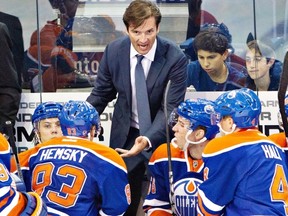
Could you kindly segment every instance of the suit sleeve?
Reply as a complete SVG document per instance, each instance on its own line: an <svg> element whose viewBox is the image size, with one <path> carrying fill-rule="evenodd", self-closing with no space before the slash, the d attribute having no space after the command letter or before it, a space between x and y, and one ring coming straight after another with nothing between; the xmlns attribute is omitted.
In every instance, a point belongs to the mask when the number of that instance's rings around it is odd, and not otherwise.
<svg viewBox="0 0 288 216"><path fill-rule="evenodd" d="M110 45L107 45L100 63L97 75L97 79L95 80L94 87L91 93L88 97L87 100L90 104L94 106L99 113L100 114L103 112L109 102L116 98L117 91L113 83L113 82L110 70L108 58L111 54L110 52L112 51L109 46Z"/></svg>

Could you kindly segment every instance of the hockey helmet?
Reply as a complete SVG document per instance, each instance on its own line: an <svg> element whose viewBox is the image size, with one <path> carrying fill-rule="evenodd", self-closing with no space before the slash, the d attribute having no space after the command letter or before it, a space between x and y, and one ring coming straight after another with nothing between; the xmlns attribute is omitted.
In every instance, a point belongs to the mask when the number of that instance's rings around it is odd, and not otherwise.
<svg viewBox="0 0 288 216"><path fill-rule="evenodd" d="M35 128L38 121L49 118L57 118L59 114L63 107L60 103L54 102L48 101L50 102L46 102L42 103L39 105L37 107L34 111L33 115L32 116L32 124L33 124Z"/></svg>
<svg viewBox="0 0 288 216"><path fill-rule="evenodd" d="M241 88L243 89L239 89L228 91L220 95L215 101L215 108L214 106L215 111L212 117L212 122L215 124L219 123L223 117L227 116L231 116L235 124L239 128L247 128L257 126L259 122L259 116L261 112L261 103L258 97L254 91L250 89L246 88Z"/></svg>
<svg viewBox="0 0 288 216"><path fill-rule="evenodd" d="M70 100L69 102L65 103L62 110L59 115L59 118L62 131L64 136L68 136L87 137L91 129L94 124L96 127L96 131L97 133L101 130L100 123L99 115L95 108L89 103L85 101L76 101Z"/></svg>
<svg viewBox="0 0 288 216"><path fill-rule="evenodd" d="M188 120L189 120L190 124L188 128L186 129L195 131L199 126L205 127L206 129L205 137L209 140L210 140L215 137L219 130L217 125L211 125L210 114L213 113L214 109L214 104L212 101L204 99L199 99L195 100L187 99L187 100L183 102L172 112L170 116L169 123L171 126L176 124L178 120L178 116L180 116Z"/></svg>

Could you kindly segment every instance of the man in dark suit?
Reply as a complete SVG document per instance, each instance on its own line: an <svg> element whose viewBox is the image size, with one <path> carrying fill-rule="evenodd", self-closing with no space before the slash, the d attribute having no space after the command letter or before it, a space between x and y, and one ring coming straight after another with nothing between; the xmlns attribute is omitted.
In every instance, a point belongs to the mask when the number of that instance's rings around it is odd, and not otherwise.
<svg viewBox="0 0 288 216"><path fill-rule="evenodd" d="M16 67L18 78L19 85L21 86L22 82L23 65L24 53L24 48L23 35L22 26L20 21L18 17L8 14L1 12L0 13L0 22L5 23L8 28L11 39L13 44L12 49L13 56Z"/></svg>
<svg viewBox="0 0 288 216"><path fill-rule="evenodd" d="M15 63L13 59L12 48L12 43L9 32L7 27L4 23L0 22L0 48L1 46L0 53L0 72L1 76L0 83L0 102L1 100L0 109L0 132L5 132L4 127L5 129L5 122L8 121L15 123L16 117L18 111L21 98L21 94L22 90L17 80L17 74L16 67Z"/></svg>
<svg viewBox="0 0 288 216"><path fill-rule="evenodd" d="M108 103L117 97L114 109L110 140L110 147L115 148L118 152L122 154L128 169L128 176L131 189L131 203L125 215L135 216L141 196L141 185L146 168L144 163L147 163L151 153L154 150L161 144L166 142L166 125L164 109L164 94L168 80L172 81L168 92L167 101L168 114L184 100L186 89L186 70L187 60L184 54L176 44L157 35L159 31L159 25L161 21L161 14L159 9L155 4L145 0L131 1L131 3L124 13L123 20L129 35L113 41L106 48L100 64L99 69L92 92L86 100L93 105L100 114L104 111ZM147 116L151 122L149 129L140 135L141 127L139 126L136 95L136 85L135 83L139 76L135 74L135 66L137 62L137 55L144 56L142 63L146 77L146 80L151 119Z"/></svg>

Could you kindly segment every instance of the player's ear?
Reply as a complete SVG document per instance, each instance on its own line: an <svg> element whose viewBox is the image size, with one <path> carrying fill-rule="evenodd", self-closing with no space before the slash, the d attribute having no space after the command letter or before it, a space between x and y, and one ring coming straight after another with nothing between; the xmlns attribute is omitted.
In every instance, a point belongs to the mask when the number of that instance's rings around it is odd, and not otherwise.
<svg viewBox="0 0 288 216"><path fill-rule="evenodd" d="M203 129L199 128L198 128L195 135L196 141L198 141L202 139L205 135L205 131Z"/></svg>
<svg viewBox="0 0 288 216"><path fill-rule="evenodd" d="M33 133L34 131L34 142L35 144L43 142L41 140L41 136L39 130L35 128L34 127Z"/></svg>

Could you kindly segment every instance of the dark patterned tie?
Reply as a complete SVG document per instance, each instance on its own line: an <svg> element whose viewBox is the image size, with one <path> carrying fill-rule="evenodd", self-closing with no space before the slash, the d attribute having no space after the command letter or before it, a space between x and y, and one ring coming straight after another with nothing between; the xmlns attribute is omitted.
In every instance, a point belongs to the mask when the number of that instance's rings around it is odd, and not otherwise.
<svg viewBox="0 0 288 216"><path fill-rule="evenodd" d="M139 127L140 135L142 135L148 130L151 125L150 107L149 103L147 90L146 81L143 68L141 62L144 57L145 56L139 55L137 55L137 64L135 70L135 79L136 93L137 107L139 122Z"/></svg>

